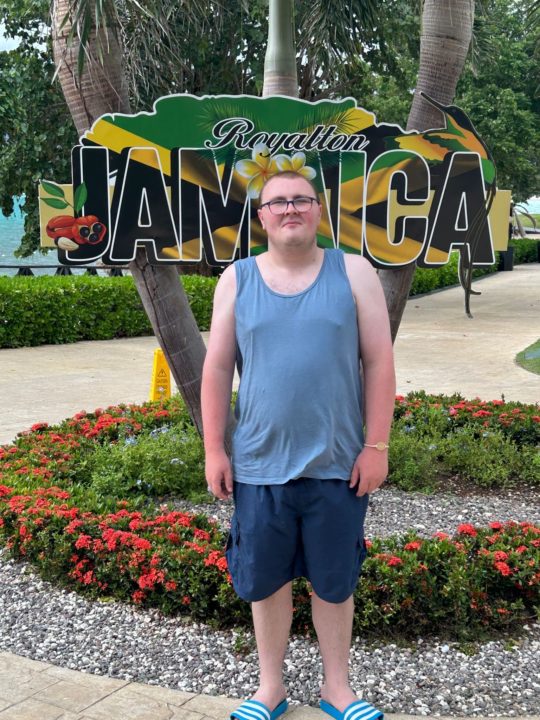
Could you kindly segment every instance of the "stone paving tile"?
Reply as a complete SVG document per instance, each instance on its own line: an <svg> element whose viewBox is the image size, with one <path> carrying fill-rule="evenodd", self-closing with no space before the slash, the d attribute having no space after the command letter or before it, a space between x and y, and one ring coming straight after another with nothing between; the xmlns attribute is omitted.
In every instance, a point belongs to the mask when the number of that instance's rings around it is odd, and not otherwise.
<svg viewBox="0 0 540 720"><path fill-rule="evenodd" d="M223 720L228 717L231 712L238 707L241 701L221 696L198 695L183 705L183 709L193 711L217 720Z"/></svg>
<svg viewBox="0 0 540 720"><path fill-rule="evenodd" d="M59 680L64 680L89 687L98 688L104 692L112 692L121 688L129 684L129 681L95 674L82 672L62 667L49 665L44 671L43 675Z"/></svg>
<svg viewBox="0 0 540 720"><path fill-rule="evenodd" d="M31 697L0 712L0 720L57 720L63 713L61 708L37 701Z"/></svg>
<svg viewBox="0 0 540 720"><path fill-rule="evenodd" d="M35 660L3 651L4 652L0 652L0 677L3 673L14 674L12 675L18 674L19 670L24 671L40 672L52 666L48 663Z"/></svg>
<svg viewBox="0 0 540 720"><path fill-rule="evenodd" d="M54 678L45 676L41 673L37 672L15 672L14 670L10 673L4 671L0 673L0 697L10 701L12 703L18 703L33 696L38 692L48 687L56 684L58 680Z"/></svg>
<svg viewBox="0 0 540 720"><path fill-rule="evenodd" d="M141 683L131 682L129 685L129 690L142 695L146 697L172 705L178 706L182 706L189 700L198 696L196 694L153 685L149 685Z"/></svg>
<svg viewBox="0 0 540 720"><path fill-rule="evenodd" d="M171 720L213 720L199 713L182 708L174 709L174 713L171 717ZM222 718L225 720L227 719L229 714L223 713Z"/></svg>
<svg viewBox="0 0 540 720"><path fill-rule="evenodd" d="M13 705L13 701L11 701L6 698L0 697L0 711L1 711L12 705Z"/></svg>
<svg viewBox="0 0 540 720"><path fill-rule="evenodd" d="M146 696L132 690L127 686L109 695L85 710L84 715L88 720L170 720L176 710L179 710L178 706L170 705L166 702Z"/></svg>
<svg viewBox="0 0 540 720"><path fill-rule="evenodd" d="M64 680L57 680L55 684L40 691L34 694L34 699L57 706L61 709L68 710L79 713L111 694L115 690L108 688L88 685L78 682L72 682Z"/></svg>
<svg viewBox="0 0 540 720"><path fill-rule="evenodd" d="M290 706L285 716L286 720L320 720L324 717L328 718L328 716L323 716L323 713L317 708L306 706Z"/></svg>

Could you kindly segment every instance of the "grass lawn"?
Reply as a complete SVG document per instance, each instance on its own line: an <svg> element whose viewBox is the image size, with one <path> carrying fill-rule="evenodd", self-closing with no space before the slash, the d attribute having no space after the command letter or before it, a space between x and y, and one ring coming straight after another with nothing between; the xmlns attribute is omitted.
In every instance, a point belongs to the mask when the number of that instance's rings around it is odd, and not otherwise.
<svg viewBox="0 0 540 720"><path fill-rule="evenodd" d="M516 355L516 361L520 366L529 371L540 375L540 339Z"/></svg>
<svg viewBox="0 0 540 720"><path fill-rule="evenodd" d="M521 215L520 216L520 222L521 220L523 226L526 227L533 227L533 225L531 221L528 217ZM537 226L540 230L540 214L536 213L536 214L532 213L531 216L535 218Z"/></svg>

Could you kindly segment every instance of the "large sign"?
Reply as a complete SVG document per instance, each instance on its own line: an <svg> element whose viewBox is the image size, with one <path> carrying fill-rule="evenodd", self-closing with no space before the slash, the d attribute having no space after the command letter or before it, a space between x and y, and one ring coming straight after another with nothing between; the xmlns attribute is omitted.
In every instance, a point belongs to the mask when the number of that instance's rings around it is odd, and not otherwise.
<svg viewBox="0 0 540 720"><path fill-rule="evenodd" d="M336 247L366 256L378 267L406 265L415 262L428 267L447 263L451 249L465 247L472 265L487 265L494 262L494 234L489 212L508 199L496 195L494 166L485 147L465 113L454 106L442 108L446 127L420 133L403 131L398 125L378 123L373 113L357 106L353 99L312 103L287 97L209 96L172 95L157 100L151 113L105 115L97 120L72 151L72 186L44 180L40 185L41 245L58 248L59 261L70 266L100 260L108 264L125 264L134 259L137 247L145 247L151 263L190 263L205 258L210 264L219 265L266 250L266 238L256 216L258 199L264 180L280 170L296 170L315 183L323 209L317 241L323 247Z"/></svg>

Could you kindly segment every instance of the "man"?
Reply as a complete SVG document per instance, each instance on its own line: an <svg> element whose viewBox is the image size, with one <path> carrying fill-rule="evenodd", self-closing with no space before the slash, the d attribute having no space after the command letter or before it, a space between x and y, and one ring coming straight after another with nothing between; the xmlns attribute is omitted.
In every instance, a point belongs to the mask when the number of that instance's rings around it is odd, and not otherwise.
<svg viewBox="0 0 540 720"><path fill-rule="evenodd" d="M357 698L348 682L348 664L354 608L353 593L366 552L362 529L369 497L384 481L388 471L387 447L395 396L395 380L389 323L384 295L375 270L363 257L317 247L316 234L322 211L316 190L306 178L294 172L281 172L269 177L261 192L258 217L268 236L268 252L229 265L216 287L212 324L202 383L202 404L208 489L218 498L227 499L234 490L235 508L226 556L236 592L251 604L260 664L260 685L253 698L242 704L232 716L244 720L274 720L287 709L282 671L292 616L291 580L303 574L312 583L312 615L319 642L325 676L321 691L320 708L338 720L369 720L383 714ZM235 413L237 422L233 437L232 464L225 451L224 442L235 362L241 377ZM362 359L364 389L362 394L358 358Z"/></svg>

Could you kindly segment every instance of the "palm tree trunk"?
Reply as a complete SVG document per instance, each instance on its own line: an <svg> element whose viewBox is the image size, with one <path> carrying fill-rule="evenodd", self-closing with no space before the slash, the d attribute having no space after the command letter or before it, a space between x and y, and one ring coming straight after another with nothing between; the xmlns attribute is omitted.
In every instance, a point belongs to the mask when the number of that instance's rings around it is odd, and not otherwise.
<svg viewBox="0 0 540 720"><path fill-rule="evenodd" d="M263 96L276 95L282 95L298 97L298 87L294 27L294 0L269 0L269 22L267 51L265 56Z"/></svg>
<svg viewBox="0 0 540 720"><path fill-rule="evenodd" d="M417 85L407 125L407 130L425 130L442 126L442 114L419 95L420 90L446 106L453 102L456 86L464 66L472 36L474 16L474 0L424 0L422 20L420 63ZM403 268L381 269L378 274L384 290L390 317L392 337L395 340L409 293L416 265L412 264Z"/></svg>
<svg viewBox="0 0 540 720"><path fill-rule="evenodd" d="M135 260L129 266L144 307L152 325L153 330L166 358L176 383L198 430L202 435L202 425L200 405L200 386L205 350L204 344L176 269L170 266L153 266L148 263L145 251L138 249ZM78 133L82 135L99 116L113 112L130 113L128 92L122 69L122 48L117 37L109 29L108 42L103 44L104 57L102 63L98 58L95 33L87 43L85 63L80 77L77 65L79 43L77 38L69 39L71 28L69 20L70 0L54 0L52 15L53 52L58 71L59 80Z"/></svg>

